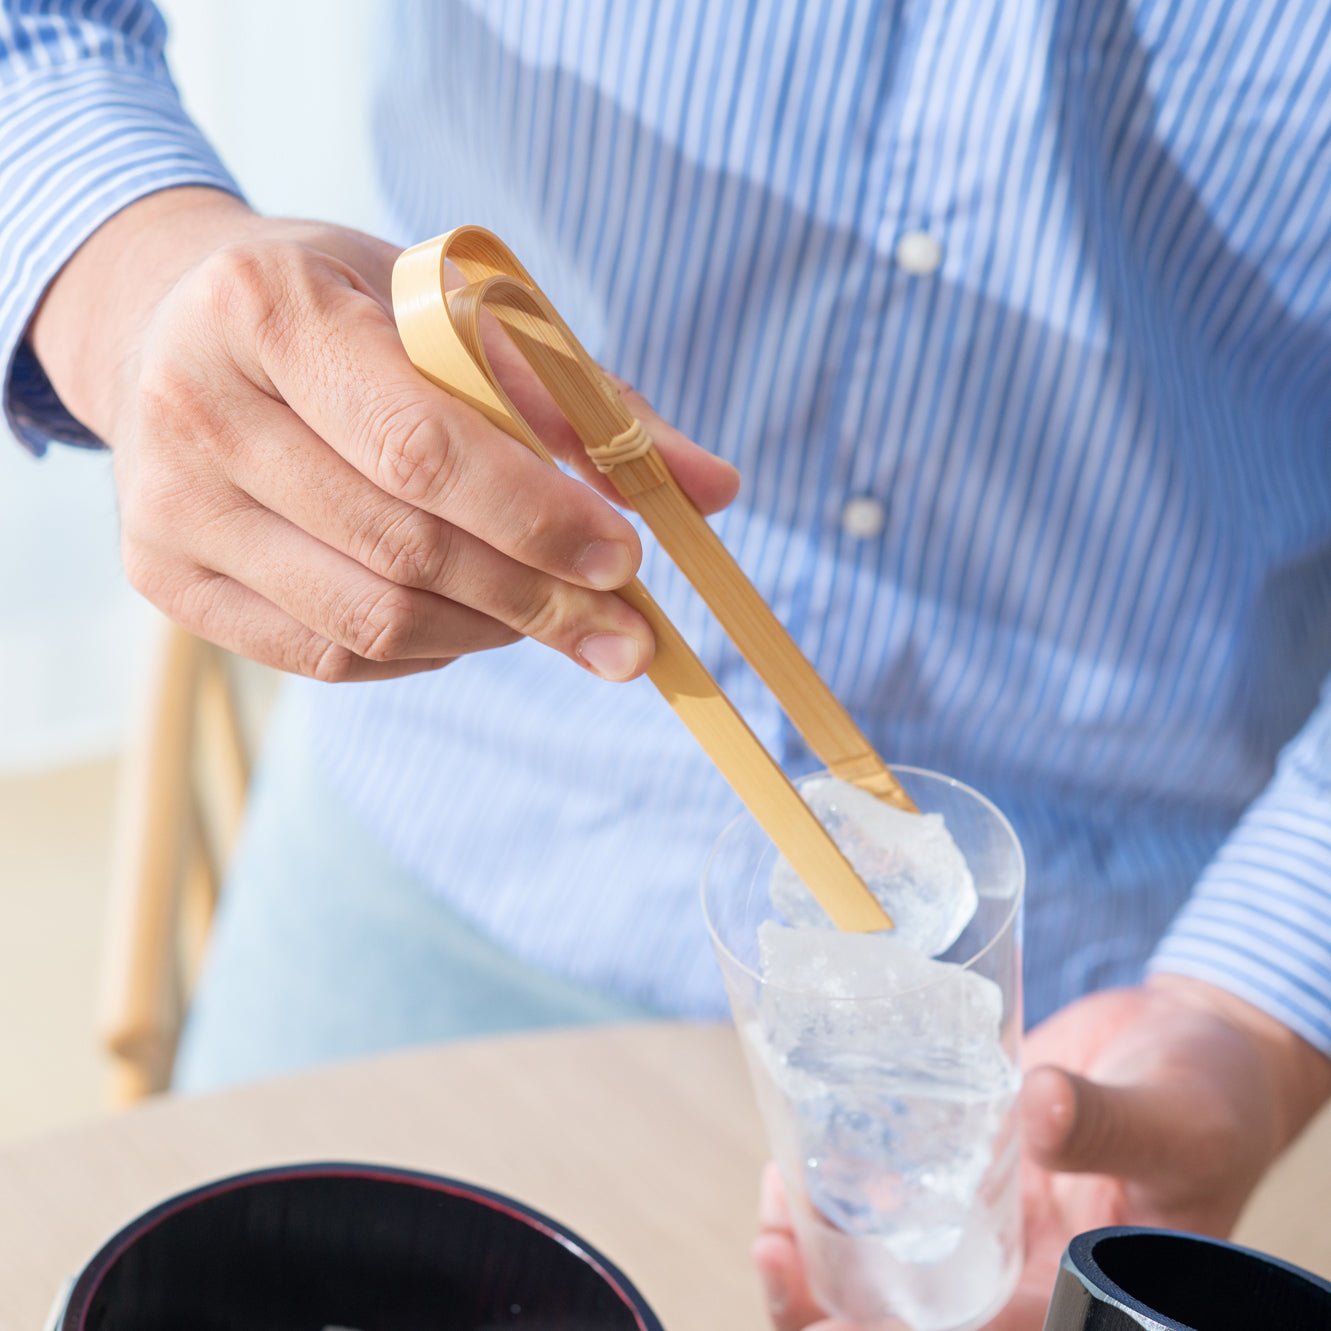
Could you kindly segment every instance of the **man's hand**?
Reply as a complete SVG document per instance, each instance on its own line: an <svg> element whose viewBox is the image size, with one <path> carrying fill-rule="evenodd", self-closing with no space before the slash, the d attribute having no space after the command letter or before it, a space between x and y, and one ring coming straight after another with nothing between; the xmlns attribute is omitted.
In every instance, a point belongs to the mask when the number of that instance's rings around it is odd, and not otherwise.
<svg viewBox="0 0 1331 1331"><path fill-rule="evenodd" d="M1074 1003L1032 1032L1024 1049L1028 1071L1021 1104L1026 1151L1023 1180L1027 1262L1018 1290L1004 1312L992 1324L993 1331L1040 1331L1062 1253L1073 1234L1109 1224L1135 1223L1224 1236L1267 1167L1331 1094L1331 1062L1265 1014L1222 990L1178 977L1157 976L1141 988L1102 992ZM760 1234L753 1249L777 1331L857 1331L846 1323L824 1320L808 1290L778 1177L770 1166L764 1179Z"/></svg>
<svg viewBox="0 0 1331 1331"><path fill-rule="evenodd" d="M646 622L611 592L631 580L642 554L633 527L605 501L614 491L588 466L576 436L501 334L492 352L506 387L555 455L578 464L600 493L561 473L417 373L399 343L391 313L392 246L341 227L259 218L231 196L207 189L178 189L151 196L125 210L92 236L54 282L30 330L34 350L68 407L113 448L126 570L133 584L170 616L204 637L272 666L328 680L385 678L433 668L464 654L531 636L606 679L630 679L648 668L655 645ZM705 512L724 506L738 488L735 471L668 428L635 396L630 407L649 424L679 481Z"/></svg>

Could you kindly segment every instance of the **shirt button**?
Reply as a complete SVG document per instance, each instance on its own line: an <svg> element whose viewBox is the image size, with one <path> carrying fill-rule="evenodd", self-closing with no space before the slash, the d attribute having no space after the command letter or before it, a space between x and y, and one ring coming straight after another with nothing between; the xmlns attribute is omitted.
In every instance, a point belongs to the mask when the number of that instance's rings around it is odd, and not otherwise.
<svg viewBox="0 0 1331 1331"><path fill-rule="evenodd" d="M872 496L856 496L847 501L841 512L841 524L845 534L858 539L867 539L880 535L886 525L887 507L878 499Z"/></svg>
<svg viewBox="0 0 1331 1331"><path fill-rule="evenodd" d="M924 231L911 231L902 234L897 241L895 249L896 262L903 270L912 275L927 276L936 272L941 265L943 257L942 243L934 236Z"/></svg>

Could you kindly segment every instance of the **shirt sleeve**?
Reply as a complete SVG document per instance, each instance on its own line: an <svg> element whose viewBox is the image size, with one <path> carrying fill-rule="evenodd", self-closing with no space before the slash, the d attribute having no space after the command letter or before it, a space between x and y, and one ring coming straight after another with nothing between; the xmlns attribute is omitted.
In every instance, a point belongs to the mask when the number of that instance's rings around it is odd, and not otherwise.
<svg viewBox="0 0 1331 1331"><path fill-rule="evenodd" d="M164 61L165 23L154 5L143 0L0 0L0 378L5 422L30 450L41 455L50 440L93 446L99 442L66 411L24 339L28 325L48 285L86 238L111 216L141 197L172 186L203 185L239 193L234 181L182 107Z"/></svg>
<svg viewBox="0 0 1331 1331"><path fill-rule="evenodd" d="M1198 978L1230 991L1272 1015L1323 1052L1331 1056L1331 676L1323 687L1321 705L1282 753L1272 782L1246 813L1200 879L1195 890L1154 953L1149 969Z"/></svg>

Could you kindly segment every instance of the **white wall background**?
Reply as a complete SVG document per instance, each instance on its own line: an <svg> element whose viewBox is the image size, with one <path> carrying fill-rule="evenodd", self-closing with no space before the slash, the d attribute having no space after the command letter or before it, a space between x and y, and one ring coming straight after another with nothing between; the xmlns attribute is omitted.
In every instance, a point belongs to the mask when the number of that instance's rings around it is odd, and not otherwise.
<svg viewBox="0 0 1331 1331"><path fill-rule="evenodd" d="M49 767L111 751L123 735L147 647L151 617L120 574L110 465L106 456L57 447L37 463L0 430L0 772ZM173 30L169 54L184 100L258 209L320 217L374 231L378 220L368 119L376 41L387 39L374 26L385 7L369 0L159 0Z"/></svg>

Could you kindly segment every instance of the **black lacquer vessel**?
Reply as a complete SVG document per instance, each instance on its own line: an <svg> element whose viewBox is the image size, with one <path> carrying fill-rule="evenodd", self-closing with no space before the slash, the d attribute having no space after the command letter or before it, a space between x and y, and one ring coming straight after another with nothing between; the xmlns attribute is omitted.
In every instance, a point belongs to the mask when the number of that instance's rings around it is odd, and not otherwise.
<svg viewBox="0 0 1331 1331"><path fill-rule="evenodd" d="M251 1172L212 1183L168 1200L124 1227L95 1255L76 1280L55 1325L57 1331L323 1331L327 1328L377 1331L662 1331L661 1324L624 1274L596 1250L555 1220L502 1195L456 1180L391 1168L352 1164L309 1164Z"/></svg>
<svg viewBox="0 0 1331 1331"><path fill-rule="evenodd" d="M1240 1331L1331 1331L1331 1285L1317 1276L1263 1254L1215 1239L1147 1228L1117 1227L1091 1231L1074 1238L1063 1258L1044 1331Z"/></svg>

